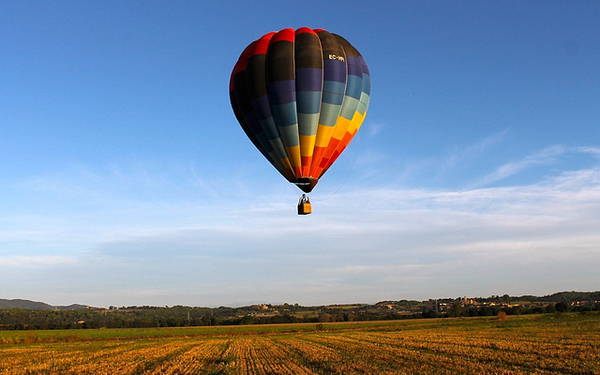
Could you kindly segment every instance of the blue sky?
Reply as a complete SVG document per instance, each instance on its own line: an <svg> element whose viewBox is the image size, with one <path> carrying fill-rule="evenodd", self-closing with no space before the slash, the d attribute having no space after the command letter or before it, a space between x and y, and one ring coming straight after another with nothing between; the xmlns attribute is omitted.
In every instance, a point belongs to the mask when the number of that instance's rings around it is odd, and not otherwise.
<svg viewBox="0 0 600 375"><path fill-rule="evenodd" d="M327 304L502 294L546 294L566 290L598 290L600 285L600 33L600 2L489 1L267 2L128 1L78 2L1 1L0 7L0 298L26 298L55 304L212 306L263 303ZM270 31L304 26L327 29L348 39L364 55L372 76L371 106L360 132L312 193L314 215L299 217L294 212L300 191L285 181L255 150L238 125L229 104L228 84L231 71L245 45Z"/></svg>

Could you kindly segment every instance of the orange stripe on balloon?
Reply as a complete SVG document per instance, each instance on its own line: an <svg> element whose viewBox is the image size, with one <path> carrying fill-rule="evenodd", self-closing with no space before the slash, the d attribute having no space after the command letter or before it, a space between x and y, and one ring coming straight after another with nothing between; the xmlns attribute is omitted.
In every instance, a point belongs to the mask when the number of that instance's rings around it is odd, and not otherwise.
<svg viewBox="0 0 600 375"><path fill-rule="evenodd" d="M319 178L319 164L322 159L324 154L326 150L326 147L318 147L316 145L313 151L313 156L311 164L310 173L310 177Z"/></svg>
<svg viewBox="0 0 600 375"><path fill-rule="evenodd" d="M303 156L301 157L302 163L302 176L300 177L310 177L310 173L312 156Z"/></svg>

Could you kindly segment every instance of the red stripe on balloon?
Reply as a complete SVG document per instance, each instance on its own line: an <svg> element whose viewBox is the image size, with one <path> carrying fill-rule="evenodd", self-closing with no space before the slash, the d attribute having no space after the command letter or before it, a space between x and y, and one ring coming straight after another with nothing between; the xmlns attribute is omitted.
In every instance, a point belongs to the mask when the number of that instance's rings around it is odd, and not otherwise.
<svg viewBox="0 0 600 375"><path fill-rule="evenodd" d="M308 33L316 35L316 32L311 29L307 27L302 27L298 29L297 29L295 33L296 35L304 33Z"/></svg>
<svg viewBox="0 0 600 375"><path fill-rule="evenodd" d="M259 40L255 41L255 46L252 54L254 55L261 54L266 54L268 49L268 45L273 36L277 33L276 32L272 32L267 34L266 34L262 37Z"/></svg>
<svg viewBox="0 0 600 375"><path fill-rule="evenodd" d="M280 41L285 41L294 42L295 36L295 30L290 28L286 28L275 34L275 36L271 39L271 43L274 43Z"/></svg>

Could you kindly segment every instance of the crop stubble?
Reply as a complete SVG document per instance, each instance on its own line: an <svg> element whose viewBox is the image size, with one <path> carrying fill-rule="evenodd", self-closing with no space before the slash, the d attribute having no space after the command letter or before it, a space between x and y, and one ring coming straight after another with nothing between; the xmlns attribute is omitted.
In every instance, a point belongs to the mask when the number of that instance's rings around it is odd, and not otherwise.
<svg viewBox="0 0 600 375"><path fill-rule="evenodd" d="M43 340L10 340L10 335L4 334L0 343L0 375L43 374L305 374L589 374L600 374L600 315L583 316L577 315L561 316L513 317L507 322L500 322L490 319L469 319L366 323L349 325L330 324L300 331L290 324L288 332L266 326L261 331L238 329L228 334L203 328L179 336L175 330L172 336L165 336L163 331L155 337L135 337L134 329L130 338L113 338L109 336L96 339L68 336L69 340L49 339L46 332Z"/></svg>

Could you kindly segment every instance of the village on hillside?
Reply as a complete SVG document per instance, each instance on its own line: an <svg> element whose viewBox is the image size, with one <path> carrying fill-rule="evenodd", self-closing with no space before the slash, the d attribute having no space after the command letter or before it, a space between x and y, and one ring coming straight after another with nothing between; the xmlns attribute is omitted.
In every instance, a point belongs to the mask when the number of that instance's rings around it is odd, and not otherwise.
<svg viewBox="0 0 600 375"><path fill-rule="evenodd" d="M424 301L407 300L383 301L373 304L338 304L318 306L304 306L297 304L257 304L239 307L194 307L178 305L170 307L144 306L129 306L101 308L82 305L52 306L44 303L21 300L0 300L0 330L45 329L102 328L169 327L190 326L301 323L311 323L386 320L484 316L538 314L572 312L586 313L600 310L600 292L562 292L543 297L529 296L512 297L508 295L470 298L466 297L435 299Z"/></svg>

